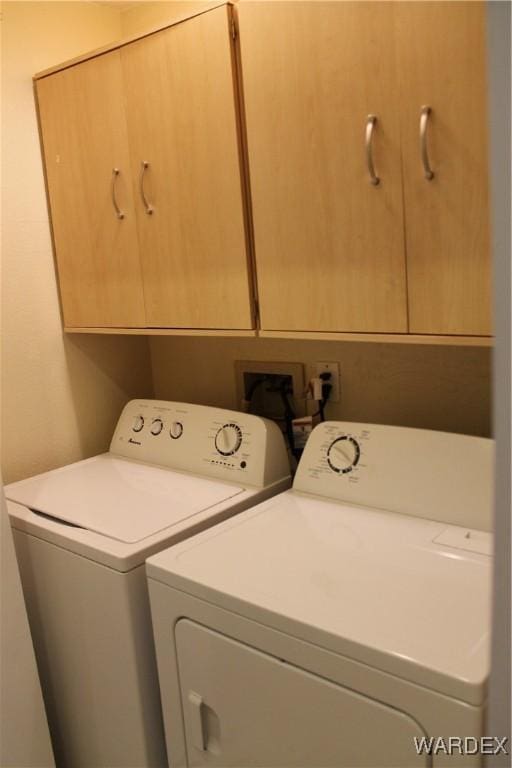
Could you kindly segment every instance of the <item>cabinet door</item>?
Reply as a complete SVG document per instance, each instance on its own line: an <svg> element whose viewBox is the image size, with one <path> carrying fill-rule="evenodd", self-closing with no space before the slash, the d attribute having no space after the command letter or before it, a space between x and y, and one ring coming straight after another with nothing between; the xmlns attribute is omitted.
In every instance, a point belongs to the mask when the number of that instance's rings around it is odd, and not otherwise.
<svg viewBox="0 0 512 768"><path fill-rule="evenodd" d="M37 81L37 95L44 152L48 190L64 320L66 326L143 326L145 322L143 293L131 183L131 176L124 108L122 73L118 52L112 52L56 73ZM118 218L112 198L113 168L119 169L114 190L118 206L125 213L124 218Z"/></svg>
<svg viewBox="0 0 512 768"><path fill-rule="evenodd" d="M263 329L381 332L403 332L407 330L406 291L399 134L398 93L396 85L393 16L395 3L325 2L245 2L238 5L243 83L245 100L259 298ZM365 150L365 130L369 114L377 115L373 141L373 157L380 184L371 185Z"/></svg>
<svg viewBox="0 0 512 768"><path fill-rule="evenodd" d="M252 327L249 265L245 230L235 84L228 7L220 7L125 47L121 51L124 73L132 165L136 175L134 193L137 197L137 211L148 325L159 326L248 329ZM142 192L153 209L150 214L143 200ZM141 179L142 163L148 164Z"/></svg>
<svg viewBox="0 0 512 768"><path fill-rule="evenodd" d="M194 768L201 766L286 768L339 768L343 766L405 768L427 765L428 757L415 754L414 739L425 735L416 721L400 711L317 676L183 618L177 624L175 630L188 766ZM176 713L175 728L182 727L180 713Z"/></svg>
<svg viewBox="0 0 512 768"><path fill-rule="evenodd" d="M399 70L401 74L405 218L408 274L410 330L414 333L460 334L491 334L491 275L489 238L485 18L486 4L482 2L397 3ZM420 111L423 106L432 107L427 126L426 147L434 177L429 181L425 177L420 148Z"/></svg>

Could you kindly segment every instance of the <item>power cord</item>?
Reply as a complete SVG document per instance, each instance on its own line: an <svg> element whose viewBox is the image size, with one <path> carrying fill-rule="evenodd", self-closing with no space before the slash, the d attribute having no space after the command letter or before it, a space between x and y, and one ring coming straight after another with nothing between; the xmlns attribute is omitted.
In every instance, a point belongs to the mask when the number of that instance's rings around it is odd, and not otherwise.
<svg viewBox="0 0 512 768"><path fill-rule="evenodd" d="M287 389L287 381L283 378L280 388L280 392L284 407L284 418L286 435L292 456L298 461L302 453L302 449L296 449L293 428L293 421L295 418L295 413L289 401L289 393Z"/></svg>
<svg viewBox="0 0 512 768"><path fill-rule="evenodd" d="M251 384L247 393L247 397L242 401L242 410L247 413L250 413L252 399L256 390L263 384L269 381L270 377L268 375L264 375L256 380Z"/></svg>
<svg viewBox="0 0 512 768"><path fill-rule="evenodd" d="M320 373L319 377L322 381L321 394L322 394L321 398L318 402L318 411L312 415L313 417L320 416L321 422L325 421L325 414L324 410L327 403L329 399L332 389L332 384L329 383L331 378L331 372L325 371Z"/></svg>
<svg viewBox="0 0 512 768"><path fill-rule="evenodd" d="M270 385L267 390L279 393L281 399L284 407L284 411L282 419L284 423L284 431L292 456L298 461L302 453L302 449L296 449L293 428L293 422L295 418L295 412L290 402L288 386L288 376L279 377L270 375L263 375L251 383L246 396L242 402L242 408L244 412L250 413L251 408L251 404L254 394L258 388L266 383ZM327 387L331 388L330 385L323 384L323 387ZM325 398L325 403L328 398L328 392ZM330 377L330 372L326 375Z"/></svg>

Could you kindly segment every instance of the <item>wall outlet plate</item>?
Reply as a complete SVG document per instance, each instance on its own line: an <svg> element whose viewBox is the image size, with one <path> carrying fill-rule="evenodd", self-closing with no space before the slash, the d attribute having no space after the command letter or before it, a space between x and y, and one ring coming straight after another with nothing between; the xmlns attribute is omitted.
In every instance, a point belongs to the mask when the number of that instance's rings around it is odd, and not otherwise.
<svg viewBox="0 0 512 768"><path fill-rule="evenodd" d="M340 379L339 362L317 362L312 365L313 371L313 376L317 377L322 373L327 372L331 374L331 377L329 381L332 387L329 399L329 402L336 403L340 401Z"/></svg>
<svg viewBox="0 0 512 768"><path fill-rule="evenodd" d="M248 398L248 390L265 376L276 377L276 383L283 377L287 377L286 386L286 391L291 401L302 414L304 410L304 367L302 363L297 363L266 361L246 361L235 361L237 400L240 408ZM273 391L272 380L253 389L251 412L268 418L281 418L283 414L283 403L282 398L278 390Z"/></svg>

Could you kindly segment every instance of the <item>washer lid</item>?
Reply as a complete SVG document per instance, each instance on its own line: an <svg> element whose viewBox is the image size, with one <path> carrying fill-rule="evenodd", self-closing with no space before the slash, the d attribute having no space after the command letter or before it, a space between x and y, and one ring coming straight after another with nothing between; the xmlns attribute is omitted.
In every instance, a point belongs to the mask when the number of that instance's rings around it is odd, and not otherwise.
<svg viewBox="0 0 512 768"><path fill-rule="evenodd" d="M475 704L483 701L489 668L491 558L434 542L441 532L453 526L398 514L329 502L289 491L251 509L232 519L150 558L146 563L149 576L284 632L414 682Z"/></svg>
<svg viewBox="0 0 512 768"><path fill-rule="evenodd" d="M105 454L6 486L6 497L33 510L125 543L134 543L186 519L217 504L237 496L245 490L241 487L113 457L109 454Z"/></svg>

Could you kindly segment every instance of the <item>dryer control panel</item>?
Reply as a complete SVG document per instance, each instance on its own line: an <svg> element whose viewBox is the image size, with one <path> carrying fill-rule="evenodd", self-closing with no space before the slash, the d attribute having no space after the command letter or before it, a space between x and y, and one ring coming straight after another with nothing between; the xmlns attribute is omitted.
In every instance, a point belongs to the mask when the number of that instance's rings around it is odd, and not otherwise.
<svg viewBox="0 0 512 768"><path fill-rule="evenodd" d="M492 530L493 441L489 439L436 431L390 426L330 421L321 423L313 431L307 443L294 480L294 490L350 503L404 513L484 530Z"/></svg>
<svg viewBox="0 0 512 768"><path fill-rule="evenodd" d="M110 447L112 454L152 464L249 485L261 487L283 479L291 474L283 435L275 423L257 416L211 407L192 404L152 400L133 400L126 405L120 417Z"/></svg>

